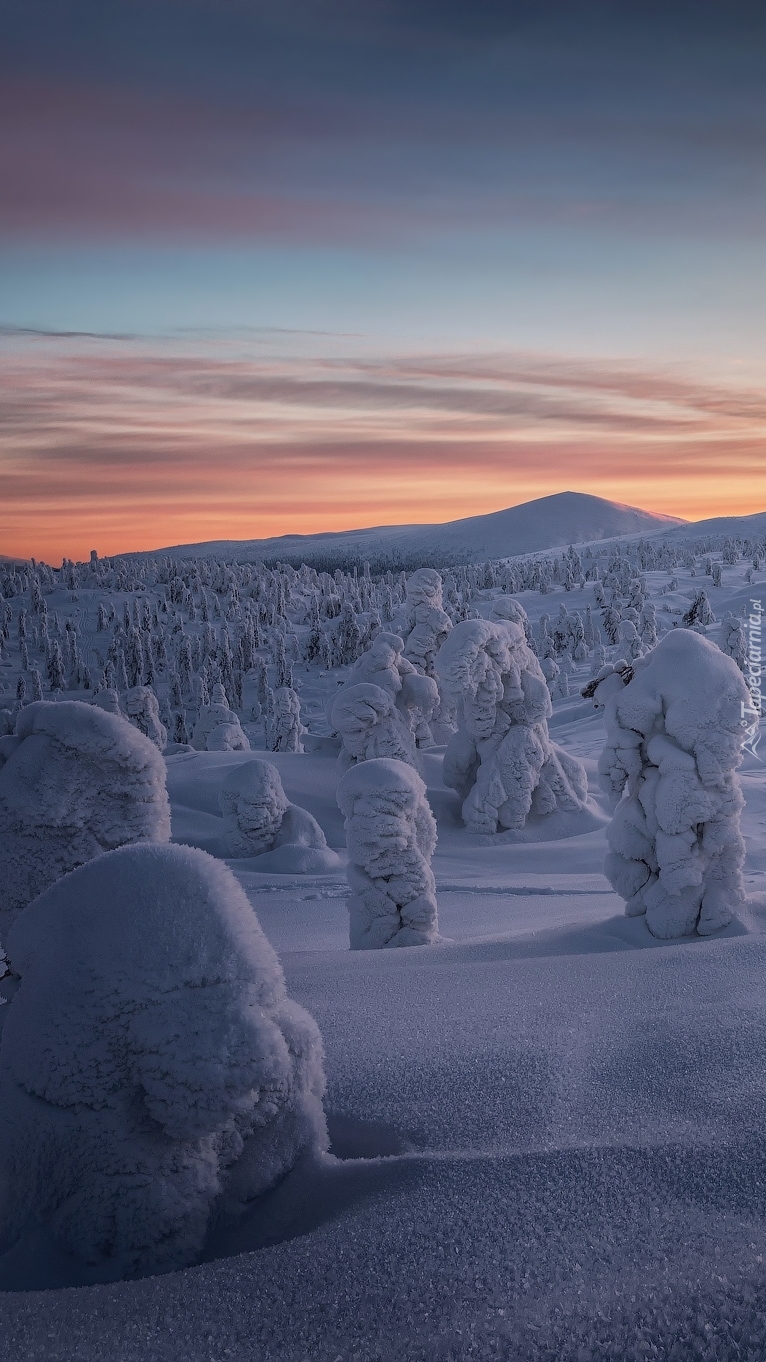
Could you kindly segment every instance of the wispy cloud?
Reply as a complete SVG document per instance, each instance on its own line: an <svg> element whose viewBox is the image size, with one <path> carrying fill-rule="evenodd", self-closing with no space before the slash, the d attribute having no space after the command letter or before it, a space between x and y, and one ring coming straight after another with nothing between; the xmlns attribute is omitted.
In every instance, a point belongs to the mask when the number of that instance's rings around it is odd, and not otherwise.
<svg viewBox="0 0 766 1362"><path fill-rule="evenodd" d="M542 355L383 356L364 360L328 356L266 362L259 356L228 358L217 345L98 341L77 337L7 337L0 374L0 468L4 493L0 521L1 550L48 555L84 553L92 543L107 551L210 538L250 537L387 522L448 519L487 511L570 486L687 517L757 509L766 502L763 444L766 433L766 394L750 388L710 384L670 372Z"/></svg>

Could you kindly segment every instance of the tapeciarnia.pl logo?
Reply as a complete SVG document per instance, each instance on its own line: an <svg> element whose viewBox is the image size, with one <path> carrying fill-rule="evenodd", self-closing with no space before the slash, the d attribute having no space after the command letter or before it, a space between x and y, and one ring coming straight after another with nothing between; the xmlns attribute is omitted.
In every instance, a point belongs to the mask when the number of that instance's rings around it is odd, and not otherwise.
<svg viewBox="0 0 766 1362"><path fill-rule="evenodd" d="M751 609L748 619L748 648L746 658L745 678L750 694L750 703L741 702L741 725L748 731L742 747L757 757L757 747L760 740L760 720L762 713L762 692L761 639L763 608L761 600L751 598L750 603Z"/></svg>

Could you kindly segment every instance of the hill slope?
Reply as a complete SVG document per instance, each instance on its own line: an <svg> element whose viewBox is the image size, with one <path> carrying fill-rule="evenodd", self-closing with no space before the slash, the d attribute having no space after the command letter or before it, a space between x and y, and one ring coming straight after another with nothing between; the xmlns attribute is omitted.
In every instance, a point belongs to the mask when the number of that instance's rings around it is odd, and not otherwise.
<svg viewBox="0 0 766 1362"><path fill-rule="evenodd" d="M651 513L583 493L562 492L492 513L441 524L386 526L305 536L291 535L263 540L241 541L215 541L156 550L177 557L223 557L243 561L261 559L314 563L354 561L406 567L418 563L450 564L493 559L638 533L651 533L684 523L680 519Z"/></svg>

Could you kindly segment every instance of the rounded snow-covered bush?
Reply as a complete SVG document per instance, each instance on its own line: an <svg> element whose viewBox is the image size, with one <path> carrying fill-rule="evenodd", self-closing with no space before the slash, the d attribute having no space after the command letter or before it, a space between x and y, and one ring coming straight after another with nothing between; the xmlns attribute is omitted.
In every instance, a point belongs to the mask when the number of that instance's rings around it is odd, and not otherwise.
<svg viewBox="0 0 766 1362"><path fill-rule="evenodd" d="M0 940L21 909L61 876L106 851L126 843L142 841L164 842L170 839L170 812L165 784L166 766L155 745L124 719L91 704L74 701L56 702L34 702L19 712L15 735L2 740L6 750L0 754Z"/></svg>
<svg viewBox="0 0 766 1362"><path fill-rule="evenodd" d="M22 980L4 1027L0 1057L0 1247L9 1248L42 1223L65 1249L87 1263L105 1265L113 1277L186 1266L199 1256L212 1215L233 1216L275 1184L305 1152L325 1148L322 1042L312 1017L287 998L282 970L241 887L227 867L202 851L176 846L132 846L104 855L64 878L29 906L10 931L9 955Z"/></svg>
<svg viewBox="0 0 766 1362"><path fill-rule="evenodd" d="M192 748L201 751L227 751L250 750L249 740L241 727L237 714L225 705L218 703L212 703L202 707L192 737Z"/></svg>
<svg viewBox="0 0 766 1362"><path fill-rule="evenodd" d="M235 858L262 856L284 847L282 860L290 860L285 851L288 847L321 853L313 856L306 854L294 858L296 871L322 870L338 863L336 855L328 851L325 835L311 812L288 802L277 767L265 760L253 759L233 767L226 778L219 793L219 803L224 819L223 843L226 855Z"/></svg>
<svg viewBox="0 0 766 1362"><path fill-rule="evenodd" d="M735 662L694 630L673 630L629 669L624 663L602 669L595 685L594 702L604 708L608 742L598 764L604 789L621 797L607 834L610 850L604 867L608 878L625 902L628 916L644 914L652 934L665 940L697 932L704 936L726 925L745 898L741 870L745 853L738 822L743 802L736 773L747 722L748 689Z"/></svg>
<svg viewBox="0 0 766 1362"><path fill-rule="evenodd" d="M582 764L551 742L546 722L552 711L547 681L519 623L470 619L457 624L441 648L437 661L443 692L455 702L459 731L449 740L444 759L444 783L457 790L463 801L463 819L472 831L491 834L501 829L522 829L530 813L547 814L557 809L577 811L585 807L588 781Z"/></svg>
<svg viewBox="0 0 766 1362"><path fill-rule="evenodd" d="M160 720L158 698L150 686L136 686L126 691L125 702L126 713L130 722L154 743L160 751L164 750L167 740L167 730Z"/></svg>
<svg viewBox="0 0 766 1362"><path fill-rule="evenodd" d="M428 944L439 938L435 883L430 863L436 843L436 825L426 798L425 784L412 766L397 760L381 758L362 762L346 771L338 787L337 800L346 821L349 862L347 872L351 894L349 904L351 949L361 949Z"/></svg>

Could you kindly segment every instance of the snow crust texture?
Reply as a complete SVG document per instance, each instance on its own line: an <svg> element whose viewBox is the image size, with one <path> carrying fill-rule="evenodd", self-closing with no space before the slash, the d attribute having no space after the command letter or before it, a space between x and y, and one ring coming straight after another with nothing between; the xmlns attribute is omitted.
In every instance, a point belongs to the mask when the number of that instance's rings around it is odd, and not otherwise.
<svg viewBox="0 0 766 1362"><path fill-rule="evenodd" d="M14 734L2 739L0 758L0 937L5 943L8 931L20 911L45 889L68 872L106 851L131 842L167 842L170 837L170 812L165 783L166 767L156 745L125 719L96 706L74 701L52 702L39 701L20 710Z"/></svg>
<svg viewBox="0 0 766 1362"><path fill-rule="evenodd" d="M501 621L470 619L457 623L436 657L443 691L455 701L459 727L447 746L444 759L444 783L460 793L464 822L474 832L492 834L501 829L522 829L530 813L545 814L558 809L576 811L584 807L587 796L587 779L583 764L550 741L547 723L552 711L547 684L538 660L527 644L522 623L507 618Z"/></svg>
<svg viewBox="0 0 766 1362"><path fill-rule="evenodd" d="M649 652L635 661L632 678L625 685L621 670L607 667L595 692L596 703L604 706L608 741L598 764L603 786L610 792L623 795L608 830L609 851L604 870L616 891L625 899L627 915L645 914L647 926L656 937L670 939L697 932L704 936L727 925L745 897L742 875L745 849L739 826L743 800L736 771L741 759L744 706L749 705L749 692L736 662L692 629L675 629Z"/></svg>
<svg viewBox="0 0 766 1362"><path fill-rule="evenodd" d="M350 922L350 944L352 949L370 949L393 946L426 945L438 938L438 927L435 882L430 863L436 844L436 824L426 798L426 787L417 772L405 762L382 758L360 763L347 771L338 787L337 801L345 817L349 860L347 875L352 893L348 903Z"/></svg>
<svg viewBox="0 0 766 1362"><path fill-rule="evenodd" d="M99 857L52 886L19 917L9 936L9 950L21 982L3 1032L0 1066L0 1245L6 1249L39 1224L47 1225L61 1246L88 1264L111 1263L116 1276L181 1267L197 1259L213 1215L233 1218L283 1176L303 1153L325 1147L323 1051L313 1018L287 998L282 970L243 891L228 868L200 850L171 846L132 846Z"/></svg>

